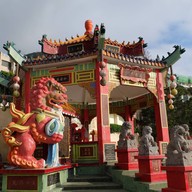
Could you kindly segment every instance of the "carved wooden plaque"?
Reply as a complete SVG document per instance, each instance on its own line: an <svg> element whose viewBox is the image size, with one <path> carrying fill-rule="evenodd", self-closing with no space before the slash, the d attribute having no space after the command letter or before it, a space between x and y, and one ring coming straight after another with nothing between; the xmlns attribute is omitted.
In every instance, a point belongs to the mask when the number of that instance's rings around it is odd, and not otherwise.
<svg viewBox="0 0 192 192"><path fill-rule="evenodd" d="M101 96L102 106L102 122L103 126L108 126L109 124L109 112L108 99L108 95L103 95Z"/></svg>
<svg viewBox="0 0 192 192"><path fill-rule="evenodd" d="M130 162L137 162L138 160L134 157L137 156L138 156L138 152L131 152L130 155Z"/></svg>
<svg viewBox="0 0 192 192"><path fill-rule="evenodd" d="M188 181L190 189L192 189L192 172L189 172L188 175Z"/></svg>
<svg viewBox="0 0 192 192"><path fill-rule="evenodd" d="M69 152L70 153L69 149L70 147L70 121L69 117L65 117L65 125L64 132L63 136L64 134L62 141L59 142L59 156L62 157L68 157L70 156Z"/></svg>
<svg viewBox="0 0 192 192"><path fill-rule="evenodd" d="M7 179L7 189L10 190L37 190L38 188L38 177L36 176L8 176Z"/></svg>
<svg viewBox="0 0 192 192"><path fill-rule="evenodd" d="M81 158L83 156L91 156L92 158L93 154L93 149L94 151L93 146L89 146L91 147L80 147L80 154Z"/></svg>
<svg viewBox="0 0 192 192"><path fill-rule="evenodd" d="M160 142L160 154L166 154L167 152L167 148L168 142Z"/></svg>
<svg viewBox="0 0 192 192"><path fill-rule="evenodd" d="M60 183L60 174L59 173L55 173L55 174L48 175L47 178L47 186L50 186L55 184Z"/></svg>
<svg viewBox="0 0 192 192"><path fill-rule="evenodd" d="M160 171L160 167L159 160L152 160L152 166L153 172L159 172Z"/></svg>
<svg viewBox="0 0 192 192"><path fill-rule="evenodd" d="M104 144L104 153L105 161L115 161L116 159L116 155L115 150L116 144L115 143L112 143L108 144Z"/></svg>

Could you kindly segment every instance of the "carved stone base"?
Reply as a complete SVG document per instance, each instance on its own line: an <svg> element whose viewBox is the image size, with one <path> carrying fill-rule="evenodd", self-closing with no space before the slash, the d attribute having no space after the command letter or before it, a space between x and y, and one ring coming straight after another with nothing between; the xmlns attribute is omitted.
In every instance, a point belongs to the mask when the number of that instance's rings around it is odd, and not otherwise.
<svg viewBox="0 0 192 192"><path fill-rule="evenodd" d="M158 146L153 146L149 147L143 146L139 146L138 151L139 149L139 155L142 155L146 156L151 155L158 155L159 154L158 150Z"/></svg>
<svg viewBox="0 0 192 192"><path fill-rule="evenodd" d="M192 156L192 151L188 153L168 153L167 155L166 166L176 166L174 165L179 166L192 166L192 160L191 162Z"/></svg>
<svg viewBox="0 0 192 192"><path fill-rule="evenodd" d="M151 156L137 156L139 168L139 173L135 173L136 178L141 181L148 182L152 182L165 181L166 179L166 172L162 172L161 168L161 164L162 160L164 157L163 155L155 155Z"/></svg>
<svg viewBox="0 0 192 192"><path fill-rule="evenodd" d="M135 160L135 156L139 155L138 154L138 150L137 148L135 149L120 149L116 150L117 152L118 163L115 164L117 168L125 170L137 170L138 168L138 162L136 158Z"/></svg>
<svg viewBox="0 0 192 192"><path fill-rule="evenodd" d="M192 166L163 166L162 169L166 171L167 175L167 183L168 187L163 189L162 188L162 192L191 192L192 190Z"/></svg>
<svg viewBox="0 0 192 192"><path fill-rule="evenodd" d="M19 192L26 191L48 191L53 190L58 187L62 187L68 176L68 168L69 168L73 167L70 165L63 165L61 166L52 168L38 169L0 169L0 174L2 174L2 191L15 191Z"/></svg>
<svg viewBox="0 0 192 192"><path fill-rule="evenodd" d="M138 148L138 141L135 139L131 140L130 138L129 140L119 141L118 142L118 149L133 149Z"/></svg>

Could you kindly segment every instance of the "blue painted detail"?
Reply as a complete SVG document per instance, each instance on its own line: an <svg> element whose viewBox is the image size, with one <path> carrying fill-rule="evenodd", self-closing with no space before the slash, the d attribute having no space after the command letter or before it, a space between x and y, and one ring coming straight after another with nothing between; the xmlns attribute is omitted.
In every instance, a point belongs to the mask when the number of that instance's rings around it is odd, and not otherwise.
<svg viewBox="0 0 192 192"><path fill-rule="evenodd" d="M60 125L59 120L57 119L53 119L47 123L45 127L45 131L46 135L51 136L55 133L57 133L59 129Z"/></svg>
<svg viewBox="0 0 192 192"><path fill-rule="evenodd" d="M55 144L49 144L48 147L48 156L46 161L46 165L47 167L51 167L60 166L59 159L59 153L58 155L59 151L59 144L57 143Z"/></svg>

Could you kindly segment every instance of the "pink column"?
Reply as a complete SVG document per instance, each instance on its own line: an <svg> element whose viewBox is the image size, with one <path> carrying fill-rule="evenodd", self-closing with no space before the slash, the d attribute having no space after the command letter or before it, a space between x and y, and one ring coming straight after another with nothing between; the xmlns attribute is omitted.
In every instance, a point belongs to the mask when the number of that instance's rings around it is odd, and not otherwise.
<svg viewBox="0 0 192 192"><path fill-rule="evenodd" d="M164 95L164 91L163 82L162 73L157 70L156 73L157 75L156 80L157 94L158 98L155 98L154 96L154 104L155 116L157 137L157 141L159 141L168 142L169 140L168 124L167 117L166 107Z"/></svg>
<svg viewBox="0 0 192 192"><path fill-rule="evenodd" d="M99 162L101 165L104 161L104 143L109 143L110 141L110 132L109 113L109 107L108 82L107 84L108 77L108 73L107 64L106 67L104 69L105 75L106 73L105 79L106 77L106 85L104 86L103 87L100 83L101 78L100 73L101 68L100 67L100 62L97 62L96 65L96 105L97 123L98 141Z"/></svg>

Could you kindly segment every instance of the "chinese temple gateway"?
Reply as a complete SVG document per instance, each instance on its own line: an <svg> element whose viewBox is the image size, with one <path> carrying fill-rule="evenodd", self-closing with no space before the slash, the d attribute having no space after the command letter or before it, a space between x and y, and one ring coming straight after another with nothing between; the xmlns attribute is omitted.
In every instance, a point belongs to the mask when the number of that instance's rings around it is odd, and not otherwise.
<svg viewBox="0 0 192 192"><path fill-rule="evenodd" d="M70 105L65 108L72 113L64 113L64 116L78 116L83 126L82 131L77 134L77 139L74 139L73 125L71 126L69 139L72 151L72 158L73 162L82 163L97 163L101 164L111 158L107 152L111 147L109 115L114 113L122 116L125 121L131 122L134 131L133 117L136 111L145 107L154 107L155 115L157 138L160 147L164 143L169 141L168 127L166 109L166 105L164 95L164 89L166 85L167 74L169 69L180 57L184 50L179 46L175 46L175 50L164 59L148 60L145 56L144 48L146 47L143 38L139 37L138 41L133 43L117 42L105 37L105 27L102 23L101 26L96 25L94 29L91 20L85 21L85 31L84 35L79 35L63 41L49 40L45 34L39 42L41 49L41 53L27 54L27 59L21 64L25 70L25 79L23 86L23 94L24 100L16 103L24 108L26 113L30 111L29 97L30 89L40 77L53 77L67 88L68 101ZM88 131L88 126L94 117L97 117L97 132L98 139L89 141L88 137L81 135Z"/></svg>

